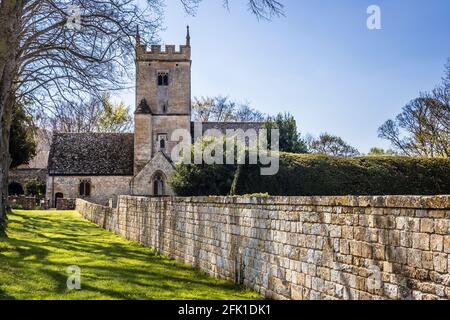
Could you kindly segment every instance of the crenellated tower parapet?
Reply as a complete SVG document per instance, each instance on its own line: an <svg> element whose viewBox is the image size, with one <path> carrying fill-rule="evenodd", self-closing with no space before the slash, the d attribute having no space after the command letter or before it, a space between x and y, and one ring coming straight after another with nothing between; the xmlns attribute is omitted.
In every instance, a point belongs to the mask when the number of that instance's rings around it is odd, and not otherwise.
<svg viewBox="0 0 450 320"><path fill-rule="evenodd" d="M177 49L175 45L166 45L163 47L160 45L153 45L149 46L143 45L138 45L136 49L137 49L137 60L142 61L191 61L191 49L190 45L180 45Z"/></svg>

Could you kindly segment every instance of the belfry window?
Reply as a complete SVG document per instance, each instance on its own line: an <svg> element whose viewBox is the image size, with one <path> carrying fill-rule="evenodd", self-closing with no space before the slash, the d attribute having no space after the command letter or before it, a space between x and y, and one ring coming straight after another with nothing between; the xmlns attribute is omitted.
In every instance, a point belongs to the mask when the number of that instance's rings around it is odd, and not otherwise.
<svg viewBox="0 0 450 320"><path fill-rule="evenodd" d="M168 86L169 82L169 77L168 72L158 72L158 86Z"/></svg>
<svg viewBox="0 0 450 320"><path fill-rule="evenodd" d="M82 196L90 196L90 190L91 188L90 181L86 180L81 180L79 186L79 195Z"/></svg>

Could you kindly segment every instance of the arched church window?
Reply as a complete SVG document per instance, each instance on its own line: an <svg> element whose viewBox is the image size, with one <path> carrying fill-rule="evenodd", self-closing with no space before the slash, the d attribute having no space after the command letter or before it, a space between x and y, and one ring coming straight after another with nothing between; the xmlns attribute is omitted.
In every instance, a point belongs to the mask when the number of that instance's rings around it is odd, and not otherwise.
<svg viewBox="0 0 450 320"><path fill-rule="evenodd" d="M90 181L86 180L81 180L79 186L79 195L82 196L90 196L91 186Z"/></svg>

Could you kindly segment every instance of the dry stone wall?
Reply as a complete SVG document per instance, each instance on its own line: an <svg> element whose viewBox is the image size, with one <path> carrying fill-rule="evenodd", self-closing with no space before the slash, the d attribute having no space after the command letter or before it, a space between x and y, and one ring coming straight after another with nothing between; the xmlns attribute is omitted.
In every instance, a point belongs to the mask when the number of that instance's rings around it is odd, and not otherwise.
<svg viewBox="0 0 450 320"><path fill-rule="evenodd" d="M20 196L8 196L8 201L9 205L13 208L18 208L26 210L35 210L39 201L36 197L30 197L22 195Z"/></svg>
<svg viewBox="0 0 450 320"><path fill-rule="evenodd" d="M76 199L72 198L58 198L56 202L56 209L59 210L74 210L76 205Z"/></svg>
<svg viewBox="0 0 450 320"><path fill-rule="evenodd" d="M450 299L449 255L450 251L450 196L319 197L236 197L152 198L120 196L117 209L103 207L77 199L77 210L86 218L109 230L153 248L166 255L197 267L214 276L233 280L257 291L267 298L288 299Z"/></svg>

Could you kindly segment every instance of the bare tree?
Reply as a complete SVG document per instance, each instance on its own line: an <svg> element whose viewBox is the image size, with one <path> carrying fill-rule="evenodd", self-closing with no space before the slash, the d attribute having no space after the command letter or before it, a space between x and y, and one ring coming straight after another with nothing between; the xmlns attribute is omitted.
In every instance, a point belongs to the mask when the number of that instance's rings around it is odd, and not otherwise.
<svg viewBox="0 0 450 320"><path fill-rule="evenodd" d="M38 127L45 128L53 132L109 132L115 133L124 132L129 132L132 127L132 118L129 112L129 108L125 106L123 101L116 103L113 102L109 93L103 93L101 97L91 97L87 102L64 102L64 105L55 109L52 115L42 117L37 119Z"/></svg>
<svg viewBox="0 0 450 320"><path fill-rule="evenodd" d="M266 117L264 114L257 110L252 108L248 103L238 103L226 97L219 96L217 97L208 97L194 98L192 105L192 117L194 121L213 122L258 122L263 121Z"/></svg>
<svg viewBox="0 0 450 320"><path fill-rule="evenodd" d="M316 139L310 136L307 138L307 142L308 148L311 153L316 153L329 155L333 156L352 157L357 156L360 154L358 150L347 143L341 138L327 133L323 133Z"/></svg>
<svg viewBox="0 0 450 320"><path fill-rule="evenodd" d="M129 72L129 65L133 65L134 41L137 25L143 25L142 39L155 40L155 33L159 30L161 15L161 2L157 0L147 0L144 6L140 7L132 1L124 0L95 1L81 0L66 1L62 0L7 0L0 3L0 106L1 110L0 145L2 167L0 175L0 183L2 187L0 209L0 225L4 217L7 176L10 159L7 145L11 115L14 105L10 101L26 99L33 105L35 111L43 112L73 101L86 99L89 95L95 95L104 90L113 90L124 86Z"/></svg>
<svg viewBox="0 0 450 320"><path fill-rule="evenodd" d="M248 8L251 13L255 15L258 19L262 19L269 20L276 16L284 16L284 6L281 2L273 0L249 0L248 3ZM224 5L228 10L230 6L229 4L229 0L224 0ZM193 1L198 3L202 0Z"/></svg>
<svg viewBox="0 0 450 320"><path fill-rule="evenodd" d="M134 36L138 26L141 26L140 38L145 42L156 40L156 35L160 28L163 4L162 0L135 1L131 0L1 0L0 5L0 157L1 162L0 175L0 232L5 218L5 208L7 197L7 177L10 160L8 148L9 130L14 103L24 98L33 103L35 113L76 101L81 101L106 90L114 90L124 87L131 75L129 66L133 65L134 53ZM273 0L249 0L250 7L257 16L272 16L283 8ZM181 0L187 11L199 4L200 0Z"/></svg>
<svg viewBox="0 0 450 320"><path fill-rule="evenodd" d="M419 98L413 100L403 107L402 112L393 120L387 121L378 129L379 137L389 140L394 148L401 153L410 156L443 157L450 157L450 61L446 68L446 74L441 84L431 92L427 93L422 93Z"/></svg>
<svg viewBox="0 0 450 320"><path fill-rule="evenodd" d="M239 105L235 113L235 115L236 121L249 122L259 122L264 121L267 117L265 114L253 108L247 103L244 103Z"/></svg>

